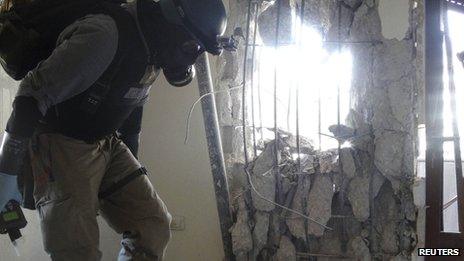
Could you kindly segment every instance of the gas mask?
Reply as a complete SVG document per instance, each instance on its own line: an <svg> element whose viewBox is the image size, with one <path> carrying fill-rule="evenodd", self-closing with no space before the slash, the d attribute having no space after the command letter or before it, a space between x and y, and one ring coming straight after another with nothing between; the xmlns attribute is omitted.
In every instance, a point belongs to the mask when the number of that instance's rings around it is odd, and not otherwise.
<svg viewBox="0 0 464 261"><path fill-rule="evenodd" d="M203 47L199 41L192 38L178 41L182 44L180 44L170 52L165 52L170 56L162 58L166 61L162 67L166 80L172 85L178 87L182 87L189 84L195 76L195 69L194 64L199 55L200 55L205 51L205 47ZM214 50L209 50L215 55L220 55L223 50L232 51L236 51L238 44L235 33L230 37L217 37L217 44L214 48Z"/></svg>
<svg viewBox="0 0 464 261"><path fill-rule="evenodd" d="M171 85L179 87L187 85L193 80L195 73L194 63L199 56L206 51L214 55L219 55L226 46L230 43L230 39L221 37L225 30L227 20L224 6L221 0L205 0L201 1L181 0L137 0L138 18L151 52L154 56L157 67L162 69L166 79Z"/></svg>
<svg viewBox="0 0 464 261"><path fill-rule="evenodd" d="M203 53L204 51L200 44L195 39L175 39L171 48L167 48L167 50L160 51L158 58L166 80L172 85L176 87L182 87L188 85L192 81L195 76L195 69L194 64L199 55Z"/></svg>

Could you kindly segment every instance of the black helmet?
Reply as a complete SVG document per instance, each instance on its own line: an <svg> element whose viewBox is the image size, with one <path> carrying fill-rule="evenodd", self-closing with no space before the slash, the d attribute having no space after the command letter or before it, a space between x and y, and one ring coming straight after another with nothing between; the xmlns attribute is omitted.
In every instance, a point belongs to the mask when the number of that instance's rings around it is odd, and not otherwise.
<svg viewBox="0 0 464 261"><path fill-rule="evenodd" d="M222 0L159 0L159 2L163 15L168 22L185 27L200 43L205 50L210 53L216 55L220 54L222 50L218 42L218 37L222 35L225 31L227 23L227 18L225 8Z"/></svg>

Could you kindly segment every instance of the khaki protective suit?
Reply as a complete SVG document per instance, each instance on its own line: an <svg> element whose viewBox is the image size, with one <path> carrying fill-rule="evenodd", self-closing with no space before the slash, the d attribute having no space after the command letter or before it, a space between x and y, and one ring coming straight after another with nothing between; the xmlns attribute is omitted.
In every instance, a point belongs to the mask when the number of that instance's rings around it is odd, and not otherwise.
<svg viewBox="0 0 464 261"><path fill-rule="evenodd" d="M39 213L45 249L54 261L99 261L102 255L98 248L99 244L99 232L96 215L100 214L117 233L123 234L122 247L118 260L163 260L165 249L170 237L169 226L172 218L154 189L145 173L141 171L141 165L125 145L115 134L91 144L56 133L44 133L34 137L30 151L31 165L35 183L34 196ZM121 181L128 184L116 189L114 185ZM129 176L137 176L129 182L125 182Z"/></svg>

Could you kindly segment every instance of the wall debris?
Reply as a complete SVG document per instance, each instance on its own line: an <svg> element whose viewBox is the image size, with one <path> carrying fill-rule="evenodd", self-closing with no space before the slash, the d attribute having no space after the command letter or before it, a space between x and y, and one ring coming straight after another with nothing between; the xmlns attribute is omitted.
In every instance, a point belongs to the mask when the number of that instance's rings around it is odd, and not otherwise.
<svg viewBox="0 0 464 261"><path fill-rule="evenodd" d="M350 51L353 57L353 69L351 93L351 110L346 120L346 125L334 125L329 129L340 142L346 142L352 146L339 150L321 151L314 149L313 143L302 136L300 162L293 156L297 153L295 136L279 129L279 151L275 152L275 141L261 140L257 143L258 155L254 155L251 146L246 148L254 158L247 167L243 163L243 145L241 129L241 92L233 92L217 95L218 109L231 183L231 194L238 195L233 207L236 223L232 230L234 242L234 252L240 260L295 260L299 257L318 256L316 260L335 260L339 259L364 260L409 260L416 247L423 243L424 206L418 194L419 187L414 187L415 161L416 153L417 97L421 56L418 52L422 47L416 36L422 34L418 25L421 16L415 11L410 30L403 40L391 40L383 38L377 0L305 0L305 23L318 29L326 41L342 40L349 43L342 44L342 48ZM220 91L241 83L243 52L241 48L235 55L228 54L219 59L217 64L222 76L217 79ZM257 22L264 44L273 45L275 39L276 7L271 1L258 1L261 5L261 13ZM282 4L280 44L292 39L291 15L302 3L298 0L283 0ZM248 1L230 1L231 26L245 28ZM252 181L261 195L304 214L333 229L329 230L301 216L283 209L262 199L247 182L244 167L249 169ZM327 50L333 51L334 44L327 43ZM277 154L279 165L275 164Z"/></svg>

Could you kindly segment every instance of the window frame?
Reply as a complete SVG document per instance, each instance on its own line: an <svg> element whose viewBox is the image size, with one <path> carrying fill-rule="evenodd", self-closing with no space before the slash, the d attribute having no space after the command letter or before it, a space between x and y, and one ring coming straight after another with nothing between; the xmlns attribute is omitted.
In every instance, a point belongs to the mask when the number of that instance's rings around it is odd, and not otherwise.
<svg viewBox="0 0 464 261"><path fill-rule="evenodd" d="M443 186L444 174L443 167L444 163L443 150L443 143L448 140L442 137L443 127L442 115L443 113L443 101L442 99L444 87L443 80L443 73L445 68L443 64L443 44L444 40L441 28L441 22L442 6L446 5L449 10L456 10L464 13L464 0L442 0L440 1L425 1L425 16L426 22L425 26L426 56L425 70L426 90L426 137L427 141L426 158L426 234L425 248L455 248L464 249L464 231L462 228L464 225L464 216L458 214L459 227L461 232L456 233L443 231ZM464 184L457 184L458 196L462 190ZM464 198L458 198L458 207L464 204ZM436 257L427 257L426 260L440 260Z"/></svg>

